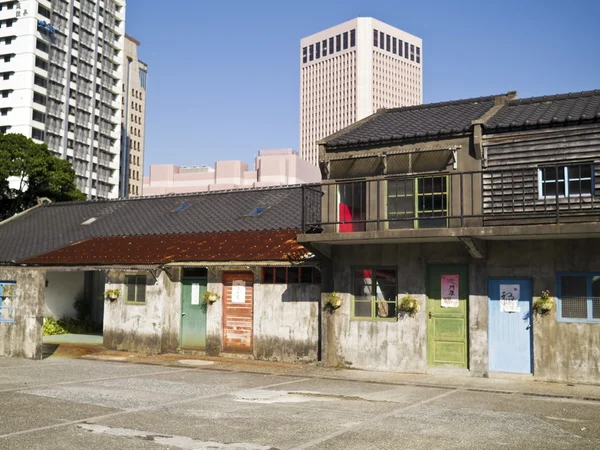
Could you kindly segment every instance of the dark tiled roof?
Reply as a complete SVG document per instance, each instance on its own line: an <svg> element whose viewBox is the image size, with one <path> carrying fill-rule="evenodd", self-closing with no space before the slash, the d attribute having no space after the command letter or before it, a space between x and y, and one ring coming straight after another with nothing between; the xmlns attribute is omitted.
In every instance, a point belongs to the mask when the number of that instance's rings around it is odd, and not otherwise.
<svg viewBox="0 0 600 450"><path fill-rule="evenodd" d="M510 101L485 123L485 129L490 130L510 128L517 128L535 126L546 126L557 124L573 123L590 120L600 120L600 90L573 93L514 100Z"/></svg>
<svg viewBox="0 0 600 450"><path fill-rule="evenodd" d="M217 262L240 261L248 262L271 261L301 261L310 255L309 251L296 241L296 237L300 230L270 230L264 231L229 232L219 233L198 233L182 235L135 236L104 237L87 240L19 262L26 264L49 265L139 265L162 264L177 262Z"/></svg>
<svg viewBox="0 0 600 450"><path fill-rule="evenodd" d="M252 189L119 200L61 203L45 205L0 225L0 262L12 262L38 255L78 242L92 238L113 236L156 235L291 229L301 229L302 199L302 188L297 187ZM257 207L266 208L260 215L252 216L247 215ZM178 212L173 212L177 207L186 204L190 206ZM88 225L81 224L92 217L97 219Z"/></svg>
<svg viewBox="0 0 600 450"><path fill-rule="evenodd" d="M329 148L353 146L364 144L385 143L410 138L422 138L456 134L468 131L472 125L472 121L480 118L495 105L496 96L484 97L439 103L426 104L422 105L382 110L363 121L321 141Z"/></svg>

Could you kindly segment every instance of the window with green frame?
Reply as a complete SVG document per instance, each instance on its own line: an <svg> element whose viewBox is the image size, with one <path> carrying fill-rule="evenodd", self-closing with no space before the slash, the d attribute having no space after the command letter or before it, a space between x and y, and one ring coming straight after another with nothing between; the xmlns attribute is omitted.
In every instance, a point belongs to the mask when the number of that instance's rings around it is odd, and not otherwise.
<svg viewBox="0 0 600 450"><path fill-rule="evenodd" d="M354 319L388 320L397 320L397 270L388 268L356 268L353 273L353 280L354 290L353 294L352 315Z"/></svg>
<svg viewBox="0 0 600 450"><path fill-rule="evenodd" d="M448 176L431 176L411 179L387 180L387 213L390 229L417 228L447 228L448 206Z"/></svg>
<svg viewBox="0 0 600 450"><path fill-rule="evenodd" d="M126 291L126 302L134 304L145 304L146 294L146 275L128 275L125 277Z"/></svg>

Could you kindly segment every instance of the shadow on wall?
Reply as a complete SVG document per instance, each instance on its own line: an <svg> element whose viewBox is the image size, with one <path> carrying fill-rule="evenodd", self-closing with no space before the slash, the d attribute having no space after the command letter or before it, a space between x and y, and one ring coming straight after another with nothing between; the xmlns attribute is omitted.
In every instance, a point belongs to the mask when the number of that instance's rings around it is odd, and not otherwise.
<svg viewBox="0 0 600 450"><path fill-rule="evenodd" d="M320 285L316 284L292 284L288 285L282 295L282 302L320 302L321 290Z"/></svg>

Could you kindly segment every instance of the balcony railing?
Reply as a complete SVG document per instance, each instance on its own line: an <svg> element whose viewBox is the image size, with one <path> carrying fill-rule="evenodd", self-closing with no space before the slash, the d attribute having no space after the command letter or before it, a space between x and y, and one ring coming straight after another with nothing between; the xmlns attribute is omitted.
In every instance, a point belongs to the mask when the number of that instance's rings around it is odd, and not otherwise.
<svg viewBox="0 0 600 450"><path fill-rule="evenodd" d="M320 185L309 185L304 187L303 208L303 227L305 233L332 232L348 232L413 229L450 228L585 222L600 220L600 172L596 173L592 163L568 163L537 168L400 176L361 180L324 182Z"/></svg>

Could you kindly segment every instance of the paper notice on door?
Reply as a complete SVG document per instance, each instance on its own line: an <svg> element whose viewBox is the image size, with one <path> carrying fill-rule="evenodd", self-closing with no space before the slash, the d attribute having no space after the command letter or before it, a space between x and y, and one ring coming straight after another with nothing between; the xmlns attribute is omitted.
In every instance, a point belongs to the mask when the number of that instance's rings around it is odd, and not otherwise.
<svg viewBox="0 0 600 450"><path fill-rule="evenodd" d="M234 280L232 283L232 288L231 303L245 303L246 289L244 280Z"/></svg>
<svg viewBox="0 0 600 450"><path fill-rule="evenodd" d="M459 275L442 275L441 280L441 306L444 308L454 308L459 307Z"/></svg>
<svg viewBox="0 0 600 450"><path fill-rule="evenodd" d="M200 284L196 283L193 283L191 287L191 304L194 305L199 305L200 303Z"/></svg>
<svg viewBox="0 0 600 450"><path fill-rule="evenodd" d="M520 312L520 306L519 308L518 303L520 296L520 284L512 284L510 285L500 285L500 308L501 312L507 312L509 313Z"/></svg>

